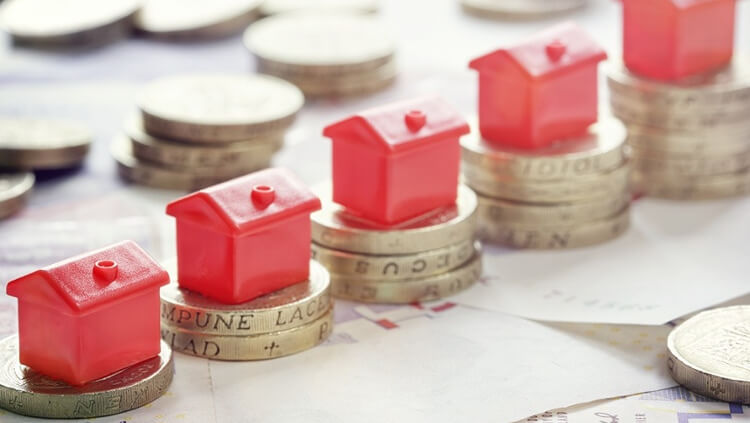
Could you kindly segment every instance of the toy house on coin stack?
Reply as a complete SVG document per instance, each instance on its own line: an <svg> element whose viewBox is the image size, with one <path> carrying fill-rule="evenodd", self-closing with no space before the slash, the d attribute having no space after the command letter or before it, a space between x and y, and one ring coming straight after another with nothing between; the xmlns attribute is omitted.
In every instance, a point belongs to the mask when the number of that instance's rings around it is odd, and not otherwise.
<svg viewBox="0 0 750 423"><path fill-rule="evenodd" d="M18 298L18 309L20 362L45 375L75 385L82 385L158 355L160 351L159 288L169 282L169 275L134 242L123 242L104 249L81 255L39 270L10 282L7 287L7 294ZM152 309L153 313L141 312Z"/></svg>
<svg viewBox="0 0 750 423"><path fill-rule="evenodd" d="M456 199L460 152L458 138L469 132L469 127L464 118L443 100L433 97L395 103L362 112L325 128L323 134L333 140L333 201L344 206L356 214L379 223L393 224L418 216L438 207L454 203Z"/></svg>
<svg viewBox="0 0 750 423"><path fill-rule="evenodd" d="M570 22L554 27L512 47L500 49L470 61L469 66L479 72L479 127L484 140L491 144L524 148L538 148L557 141L584 133L591 124L597 121L598 103L598 83L597 79L598 63L607 58L603 49L581 29Z"/></svg>
<svg viewBox="0 0 750 423"><path fill-rule="evenodd" d="M238 304L308 279L310 264L310 213L321 208L320 200L288 170L274 168L250 174L194 193L170 203L166 212L177 219L178 282L180 286L226 304Z"/></svg>

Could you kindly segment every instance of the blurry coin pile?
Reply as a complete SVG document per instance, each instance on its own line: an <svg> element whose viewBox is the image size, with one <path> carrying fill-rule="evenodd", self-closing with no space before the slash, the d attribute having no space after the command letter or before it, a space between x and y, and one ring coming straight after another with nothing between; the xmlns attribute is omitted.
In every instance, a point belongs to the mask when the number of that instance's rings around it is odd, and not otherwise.
<svg viewBox="0 0 750 423"><path fill-rule="evenodd" d="M343 12L360 13L375 13L378 9L379 0L264 0L261 7L261 13L266 16L284 13L306 11Z"/></svg>
<svg viewBox="0 0 750 423"><path fill-rule="evenodd" d="M312 248L313 258L325 266L331 273L332 292L335 297L356 301L374 303L407 303L435 300L455 294L473 285L480 277L482 270L480 245L475 239L477 208L477 198L472 190L462 184L455 204L434 211L401 224L385 227L352 215L340 206L328 201L323 200L323 209L312 214ZM313 189L322 200L331 198L330 182Z"/></svg>
<svg viewBox="0 0 750 423"><path fill-rule="evenodd" d="M269 17L255 23L246 30L244 40L246 46L256 59L258 71L285 79L297 85L308 97L328 97L364 95L383 89L395 81L397 73L395 61L395 46L386 29L372 16L343 13L289 13Z"/></svg>
<svg viewBox="0 0 750 423"><path fill-rule="evenodd" d="M283 144L284 133L292 123L304 100L302 93L292 84L274 77L258 75L201 74L173 76L154 81L143 90L138 103L141 113L126 122L124 133L113 142L112 153L117 161L120 174L126 180L152 187L192 191L237 177L268 166L273 155Z"/></svg>
<svg viewBox="0 0 750 423"><path fill-rule="evenodd" d="M614 68L608 75L612 113L622 119L628 127L628 140L633 156L633 179L636 192L655 197L683 200L711 199L750 193L750 63L736 59L732 65L720 72L691 78L677 83L662 83L640 78L621 67Z"/></svg>
<svg viewBox="0 0 750 423"><path fill-rule="evenodd" d="M533 18L540 17L567 12L573 10L583 7L587 2L587 0L460 0L463 10L468 13L481 17L488 18Z"/></svg>
<svg viewBox="0 0 750 423"><path fill-rule="evenodd" d="M315 261L311 261L310 275L308 280L241 304L229 305L220 303L179 287L175 282L161 289L161 336L175 351L214 360L240 361L269 359L293 354L314 347L327 339L333 328L333 306L330 296L330 277L325 268ZM176 274L176 261L166 265L172 275Z"/></svg>
<svg viewBox="0 0 750 423"><path fill-rule="evenodd" d="M140 10L135 16L134 25L137 30L146 36L165 39L206 39L226 36L240 32L260 16L261 0L146 0Z"/></svg>
<svg viewBox="0 0 750 423"><path fill-rule="evenodd" d="M478 213L480 238L496 243L516 248L545 249L559 249L586 246L610 240L622 234L629 225L629 168L625 128L618 120L609 118L592 125L586 135L577 138L565 140L544 148L528 150L492 146L482 140L477 130L461 139L464 182L477 192L479 204Z"/></svg>

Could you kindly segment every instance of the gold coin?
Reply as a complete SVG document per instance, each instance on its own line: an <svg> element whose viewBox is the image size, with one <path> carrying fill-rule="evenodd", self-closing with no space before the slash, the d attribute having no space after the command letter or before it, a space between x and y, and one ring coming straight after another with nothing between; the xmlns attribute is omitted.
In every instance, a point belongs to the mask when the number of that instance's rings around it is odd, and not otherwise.
<svg viewBox="0 0 750 423"><path fill-rule="evenodd" d="M523 19L538 18L568 12L582 7L588 2L585 0L461 0L461 5L464 11L473 15L485 18L502 19Z"/></svg>
<svg viewBox="0 0 750 423"><path fill-rule="evenodd" d="M244 336L235 336L210 334L188 331L168 325L162 325L161 336L177 352L215 360L238 361L263 360L286 356L309 349L325 341L332 331L333 323L333 307L316 320L294 328L282 331Z"/></svg>
<svg viewBox="0 0 750 423"><path fill-rule="evenodd" d="M737 172L724 174L695 177L690 178L683 175L676 175L665 173L652 173L634 172L633 177L634 192L651 197L675 200L709 200L750 194L750 169L744 169Z"/></svg>
<svg viewBox="0 0 750 423"><path fill-rule="evenodd" d="M311 215L312 223L312 241L319 245L333 249L356 253L380 255L413 254L449 246L471 238L475 232L477 200L473 190L463 185L459 185L458 196L455 204L437 209L426 214L397 225L385 226L351 215L341 206L330 201L332 189L330 181L313 188L322 201L324 207Z"/></svg>
<svg viewBox="0 0 750 423"><path fill-rule="evenodd" d="M671 112L656 108L651 105L636 105L627 103L615 97L610 97L610 109L613 115L621 119L625 122L649 126L657 126L665 129L688 130L708 130L729 127L739 131L748 127L748 115L750 115L750 104L746 109L728 110L717 109L713 111L695 112L686 113L679 111Z"/></svg>
<svg viewBox="0 0 750 423"><path fill-rule="evenodd" d="M479 233L481 238L487 241L515 248L536 249L562 249L582 247L597 244L614 239L623 233L629 226L630 215L628 206L617 214L613 216L584 223L543 225L522 224L507 222L480 221Z"/></svg>
<svg viewBox="0 0 750 423"><path fill-rule="evenodd" d="M722 174L734 172L750 167L750 150L743 153L722 155L715 154L709 155L684 155L672 154L648 149L632 148L633 157L632 164L634 170L646 173L669 173L675 175L683 175L698 176Z"/></svg>
<svg viewBox="0 0 750 423"><path fill-rule="evenodd" d="M391 255L372 255L349 253L328 248L312 243L312 256L331 272L341 276L380 280L402 280L429 276L445 272L462 265L474 255L473 234L468 234L471 238L456 244L415 254Z"/></svg>
<svg viewBox="0 0 750 423"><path fill-rule="evenodd" d="M606 172L622 166L627 159L627 154L625 149L626 131L624 125L616 119L604 118L590 127L587 135L573 139L564 140L546 147L530 150L493 146L482 140L475 123L475 130L461 139L463 164L503 177L527 180L555 180L568 179Z"/></svg>
<svg viewBox="0 0 750 423"><path fill-rule="evenodd" d="M18 339L15 335L0 341L0 407L17 414L34 417L61 419L86 419L122 413L141 407L161 397L167 390L172 381L174 370L172 351L166 343L161 342L161 351L158 356L121 370L111 375L88 383L79 387L74 387L60 381L49 378L19 363L18 358Z"/></svg>
<svg viewBox="0 0 750 423"><path fill-rule="evenodd" d="M331 308L330 293L330 276L324 267L316 261L311 261L309 279L305 281L257 298L245 303L233 305L222 304L191 291L179 288L178 283L171 283L161 289L161 325L208 334L242 336L287 330L307 324L319 318ZM176 262L172 261L164 264L176 281Z"/></svg>
<svg viewBox="0 0 750 423"><path fill-rule="evenodd" d="M672 154L704 156L710 156L748 153L750 149L750 125L744 129L734 130L730 128L719 128L712 130L696 130L692 131L678 130L672 130L629 123L627 124L628 132L628 143L632 148L651 149Z"/></svg>
<svg viewBox="0 0 750 423"><path fill-rule="evenodd" d="M0 219L11 215L19 211L25 204L35 182L35 178L34 173L0 173Z"/></svg>
<svg viewBox="0 0 750 423"><path fill-rule="evenodd" d="M0 167L16 169L59 169L72 167L80 164L85 158L88 153L91 142L91 134L88 128L75 122L58 120L27 118L0 118Z"/></svg>
<svg viewBox="0 0 750 423"><path fill-rule="evenodd" d="M376 69L370 71L354 74L315 76L292 76L266 68L260 63L259 72L267 73L289 81L296 85L307 97L348 96L356 96L369 94L385 88L394 83L397 77L397 70L395 62L391 61Z"/></svg>
<svg viewBox="0 0 750 423"><path fill-rule="evenodd" d="M404 304L422 301L429 301L436 300L450 296L469 288L478 281L482 273L481 248L478 241L475 245L475 252L470 260L463 265L447 272L423 278L419 278L400 281L384 280L372 280L360 279L355 276L350 276L331 274L332 288L333 295L338 298L355 301L371 303L381 303Z"/></svg>
<svg viewBox="0 0 750 423"><path fill-rule="evenodd" d="M282 13L299 12L340 12L363 13L372 13L377 12L379 0L264 0L261 7L261 11L263 15L273 15Z"/></svg>
<svg viewBox="0 0 750 423"><path fill-rule="evenodd" d="M176 40L197 39L206 39L227 36L241 31L260 16L260 10L261 0L224 0L207 2L203 0L147 0L136 15L134 21L135 28L150 37Z"/></svg>

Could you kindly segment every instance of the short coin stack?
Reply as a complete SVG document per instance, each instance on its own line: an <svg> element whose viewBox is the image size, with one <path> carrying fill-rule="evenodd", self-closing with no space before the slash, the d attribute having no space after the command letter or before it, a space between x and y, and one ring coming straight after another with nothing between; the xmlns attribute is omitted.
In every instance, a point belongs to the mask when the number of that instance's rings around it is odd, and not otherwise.
<svg viewBox="0 0 750 423"><path fill-rule="evenodd" d="M588 0L461 0L461 4L464 11L473 15L485 18L535 18L562 13L577 9L584 6Z"/></svg>
<svg viewBox="0 0 750 423"><path fill-rule="evenodd" d="M204 0L146 0L134 20L135 29L149 37L170 40L187 40L208 39L227 36L241 31L260 16L261 0L213 0L209 2Z"/></svg>
<svg viewBox="0 0 750 423"><path fill-rule="evenodd" d="M206 75L170 76L156 81L146 87L139 100L140 115L126 122L125 134L117 138L113 146L113 154L118 163L121 176L126 180L153 187L191 191L215 184L268 166L274 152L282 147L284 134L305 100L298 88L285 81L270 76L254 75Z"/></svg>
<svg viewBox="0 0 750 423"><path fill-rule="evenodd" d="M234 361L261 360L289 355L314 347L327 339L333 328L333 306L330 297L330 276L324 267L312 260L309 280L282 289L242 304L230 305L220 303L179 287L175 282L161 289L161 336L175 351L210 359ZM166 267L175 275L176 261Z"/></svg>
<svg viewBox="0 0 750 423"><path fill-rule="evenodd" d="M548 147L534 150L494 147L483 141L476 131L461 140L464 181L476 191L479 199L479 237L492 242L516 248L555 249L579 247L603 242L618 237L629 225L629 166L625 144L626 132L624 127L617 119L603 119L591 126L587 135L579 138L561 141Z"/></svg>
<svg viewBox="0 0 750 423"><path fill-rule="evenodd" d="M696 77L674 84L662 83L640 78L620 66L609 72L608 79L612 112L628 125L628 142L632 150L634 187L637 193L655 197L680 200L696 200L750 194L750 64L737 58L731 66L718 73Z"/></svg>
<svg viewBox="0 0 750 423"><path fill-rule="evenodd" d="M255 23L248 28L244 37L245 45L257 60L257 71L285 79L297 85L308 97L354 96L368 94L383 89L395 81L397 71L394 59L395 47L384 28L372 16L342 13L290 13L270 17Z"/></svg>
<svg viewBox="0 0 750 423"><path fill-rule="evenodd" d="M373 13L377 11L379 6L379 0L264 0L261 7L261 13L266 16L292 12L307 11L343 12L360 13Z"/></svg>
<svg viewBox="0 0 750 423"><path fill-rule="evenodd" d="M481 249L475 239L477 203L476 194L466 186L460 186L456 203L396 226L384 227L351 215L341 207L329 201L323 201L323 209L312 214L312 255L330 271L333 295L339 298L370 303L407 303L440 299L457 293L473 285L482 274ZM314 189L321 199L331 198L331 187L329 182Z"/></svg>

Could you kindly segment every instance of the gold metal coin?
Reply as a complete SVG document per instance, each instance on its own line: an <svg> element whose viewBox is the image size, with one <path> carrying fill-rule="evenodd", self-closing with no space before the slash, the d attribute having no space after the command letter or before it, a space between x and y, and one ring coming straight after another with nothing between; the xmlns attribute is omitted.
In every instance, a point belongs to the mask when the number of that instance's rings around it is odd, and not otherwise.
<svg viewBox="0 0 750 423"><path fill-rule="evenodd" d="M474 253L474 247L473 234L466 234L472 237L456 244L415 254L393 255L370 255L350 253L327 248L313 243L312 248L312 257L317 260L331 272L340 276L353 277L363 279L386 280L392 281L426 277L445 272L460 266L470 259Z"/></svg>
<svg viewBox="0 0 750 423"><path fill-rule="evenodd" d="M353 216L342 207L327 199L332 198L332 190L330 181L314 187L314 191L322 199L323 209L311 214L312 224L312 241L327 248L356 253L380 255L414 254L433 249L443 248L471 238L476 230L476 218L477 200L473 190L463 185L459 185L458 196L455 204L437 209L431 212L397 225L384 226Z"/></svg>
<svg viewBox="0 0 750 423"><path fill-rule="evenodd" d="M373 13L378 11L378 0L264 0L261 7L261 11L263 15L273 15L283 13L298 12L341 12L364 13Z"/></svg>
<svg viewBox="0 0 750 423"><path fill-rule="evenodd" d="M332 331L333 325L333 308L329 308L327 312L316 320L301 326L282 331L246 336L234 336L200 333L185 330L162 324L161 337L177 352L215 360L238 361L263 360L286 356L306 350L316 346L326 340Z"/></svg>
<svg viewBox="0 0 750 423"><path fill-rule="evenodd" d="M653 173L633 172L633 186L634 192L651 197L675 200L709 200L750 194L750 169L744 169L737 172L724 174L692 177L687 177L683 175L675 175L667 173Z"/></svg>
<svg viewBox="0 0 750 423"><path fill-rule="evenodd" d="M475 252L470 260L463 265L447 272L423 278L412 279L401 281L360 279L355 276L331 275L333 295L338 298L361 302L403 304L424 301L438 300L458 293L474 285L479 279L482 273L481 248L478 241L475 245Z"/></svg>
<svg viewBox="0 0 750 423"><path fill-rule="evenodd" d="M47 119L25 118L0 118L0 167L16 169L60 169L72 167L80 164L85 158L88 152L91 141L91 134L88 128L75 122Z"/></svg>
<svg viewBox="0 0 750 423"><path fill-rule="evenodd" d="M484 18L506 19L536 18L568 12L583 7L588 2L585 0L461 0L461 5L465 12Z"/></svg>
<svg viewBox="0 0 750 423"><path fill-rule="evenodd" d="M35 181L35 177L33 173L0 173L0 218L4 218L18 212L25 204L29 194L34 186Z"/></svg>
<svg viewBox="0 0 750 423"><path fill-rule="evenodd" d="M738 131L748 127L748 117L750 113L750 103L745 109L727 110L720 109L700 112L666 111L650 105L635 105L622 101L616 97L610 97L610 109L613 115L626 122L649 126L657 126L665 129L688 130L708 130L719 128L731 127Z"/></svg>
<svg viewBox="0 0 750 423"><path fill-rule="evenodd" d="M628 123L628 143L632 148L651 149L672 154L684 155L709 156L750 153L750 124L746 129L734 130L727 128L718 128L713 130L691 131L662 129L657 127L650 127L636 124Z"/></svg>
<svg viewBox="0 0 750 423"><path fill-rule="evenodd" d="M722 174L736 172L750 167L750 150L742 153L720 155L716 154L708 155L684 155L639 148L632 148L633 157L632 164L634 169L646 173L669 173L675 175L683 175L698 176Z"/></svg>
<svg viewBox="0 0 750 423"><path fill-rule="evenodd" d="M191 39L203 39L221 37L240 32L261 15L259 10L262 0L215 0L208 2L201 0L147 0L135 16L134 25L136 29L151 37L180 40Z"/></svg>
<svg viewBox="0 0 750 423"><path fill-rule="evenodd" d="M206 334L242 336L287 330L310 323L318 319L331 308L330 293L330 276L324 267L316 261L311 261L309 280L285 288L241 304L232 305L222 304L196 293L180 288L175 282L161 288L161 317L162 325ZM176 261L164 264L176 281Z"/></svg>
<svg viewBox="0 0 750 423"><path fill-rule="evenodd" d="M266 67L259 61L259 72L266 73L279 77L293 83L308 97L342 97L366 95L384 89L395 82L398 74L395 62L391 61L378 68L370 71L352 74L317 76L288 75Z"/></svg>
<svg viewBox="0 0 750 423"><path fill-rule="evenodd" d="M86 419L122 413L141 407L161 397L167 390L173 378L174 370L172 351L166 343L161 342L161 351L158 356L134 365L103 378L79 387L74 387L67 384L47 377L19 363L18 358L18 339L15 335L0 341L0 407L17 414L34 417L62 419Z"/></svg>

